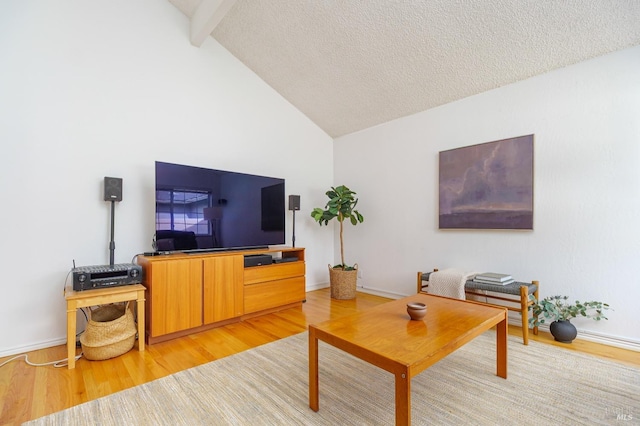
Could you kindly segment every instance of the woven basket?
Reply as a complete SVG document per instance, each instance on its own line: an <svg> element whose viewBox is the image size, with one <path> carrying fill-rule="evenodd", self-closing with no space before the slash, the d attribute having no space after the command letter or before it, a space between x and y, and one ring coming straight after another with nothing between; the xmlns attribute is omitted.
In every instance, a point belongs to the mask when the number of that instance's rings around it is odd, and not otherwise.
<svg viewBox="0 0 640 426"><path fill-rule="evenodd" d="M114 305L114 304L102 306L94 310L89 309L89 321L83 334L81 335L80 340L84 357L89 360L104 360L116 357L125 353L132 349L135 342L136 331L136 327L132 312L129 308L129 304L127 301L126 305Z"/></svg>
<svg viewBox="0 0 640 426"><path fill-rule="evenodd" d="M357 278L357 270L358 266L356 263L353 270L346 271L340 268L334 268L330 265L328 265L329 268L330 278L331 298L344 300L353 299L356 297Z"/></svg>

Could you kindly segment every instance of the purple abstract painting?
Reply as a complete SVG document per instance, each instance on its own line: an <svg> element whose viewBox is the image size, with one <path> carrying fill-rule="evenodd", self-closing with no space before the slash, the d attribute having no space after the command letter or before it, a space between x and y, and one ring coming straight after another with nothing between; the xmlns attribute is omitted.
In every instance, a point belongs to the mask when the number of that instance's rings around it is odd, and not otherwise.
<svg viewBox="0 0 640 426"><path fill-rule="evenodd" d="M439 229L533 229L533 135L528 135L439 152Z"/></svg>

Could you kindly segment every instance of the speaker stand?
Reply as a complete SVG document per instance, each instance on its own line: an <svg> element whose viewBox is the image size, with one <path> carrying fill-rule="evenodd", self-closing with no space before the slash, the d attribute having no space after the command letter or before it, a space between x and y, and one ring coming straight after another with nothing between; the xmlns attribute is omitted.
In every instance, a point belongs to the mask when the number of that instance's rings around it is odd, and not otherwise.
<svg viewBox="0 0 640 426"><path fill-rule="evenodd" d="M296 248L295 247L295 210L293 210L293 225L292 242L292 247Z"/></svg>
<svg viewBox="0 0 640 426"><path fill-rule="evenodd" d="M114 234L114 226L115 208L115 204L114 200L111 200L111 221L110 242L109 246L110 254L110 264L109 262L110 267L114 267L114 253L115 249Z"/></svg>

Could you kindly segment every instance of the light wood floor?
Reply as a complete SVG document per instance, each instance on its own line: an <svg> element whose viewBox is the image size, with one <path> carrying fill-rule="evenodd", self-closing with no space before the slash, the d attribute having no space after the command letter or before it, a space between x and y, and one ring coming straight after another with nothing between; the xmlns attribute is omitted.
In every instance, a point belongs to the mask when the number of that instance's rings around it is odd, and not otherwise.
<svg viewBox="0 0 640 426"><path fill-rule="evenodd" d="M309 324L335 318L386 302L388 299L359 292L356 299L347 301L330 299L328 288L307 293L307 302L300 307L290 309L166 342L147 346L146 352L140 353L135 349L119 357L104 361L78 360L75 369L29 366L21 359L13 361L0 368L0 424L19 424L39 417L192 367L305 331ZM635 352L578 340L570 344L555 343L550 335L541 332L537 337L532 335L531 339L573 350L592 354L630 364L640 366L640 355ZM42 363L66 358L66 347L62 345L29 353L29 362ZM511 326L510 334L521 336L521 328ZM0 359L0 364L10 357Z"/></svg>

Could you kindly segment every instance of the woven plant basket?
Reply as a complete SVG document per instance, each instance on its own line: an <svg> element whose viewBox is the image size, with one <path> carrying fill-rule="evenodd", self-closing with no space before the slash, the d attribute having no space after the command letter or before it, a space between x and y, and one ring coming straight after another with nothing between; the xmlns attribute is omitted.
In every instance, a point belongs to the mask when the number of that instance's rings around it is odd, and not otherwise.
<svg viewBox="0 0 640 426"><path fill-rule="evenodd" d="M125 353L132 349L135 342L136 331L136 327L133 314L129 308L129 304L127 301L126 305L114 305L114 304L102 306L94 310L89 309L89 321L83 334L81 335L80 340L84 357L89 360L104 360L116 357Z"/></svg>
<svg viewBox="0 0 640 426"><path fill-rule="evenodd" d="M358 266L356 263L353 270L346 271L339 268L334 268L330 265L328 265L329 268L330 278L331 298L344 300L353 299L356 297L357 276L357 270Z"/></svg>

